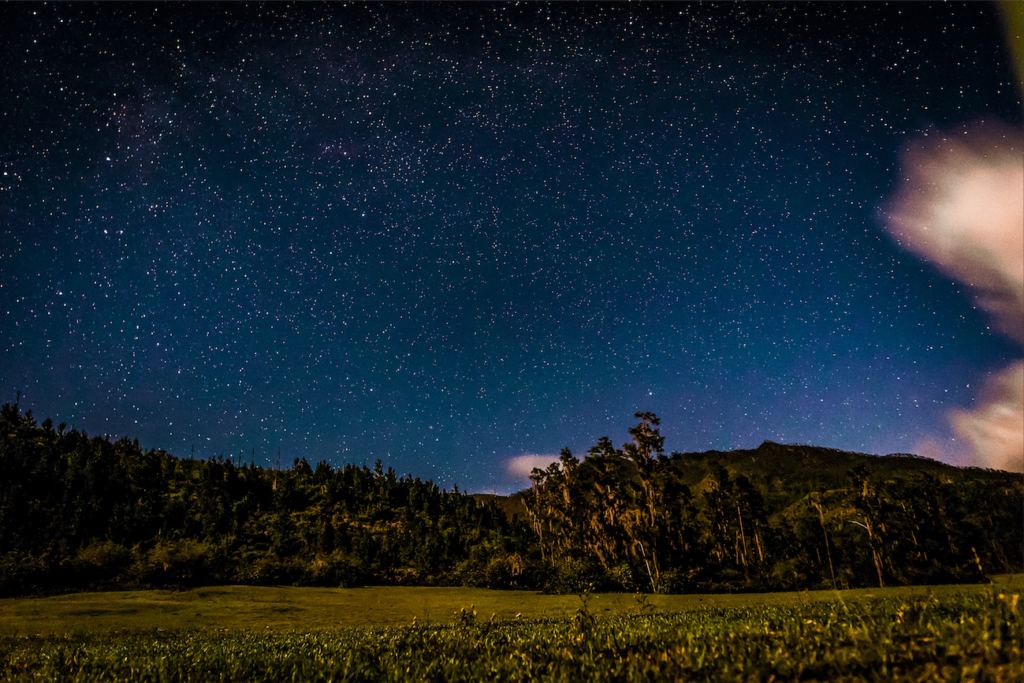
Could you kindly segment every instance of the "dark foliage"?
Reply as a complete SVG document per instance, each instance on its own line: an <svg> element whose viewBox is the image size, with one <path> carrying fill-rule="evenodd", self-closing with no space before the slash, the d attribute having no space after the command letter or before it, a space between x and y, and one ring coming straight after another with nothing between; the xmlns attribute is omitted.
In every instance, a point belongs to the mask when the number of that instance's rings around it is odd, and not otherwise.
<svg viewBox="0 0 1024 683"><path fill-rule="evenodd" d="M953 468L926 459L873 457L830 450L765 443L758 450L665 456L656 416L644 412L621 450L602 437L581 462L565 449L559 463L534 472L534 489L508 498L465 495L384 468L295 461L290 469L269 469L227 461L181 459L159 450L143 451L136 441L116 441L42 423L6 404L0 414L0 593L8 595L114 587L187 586L222 583L349 586L367 583L533 588L559 592L756 590L976 581L988 574L1021 571L1024 483L1018 474Z"/></svg>
<svg viewBox="0 0 1024 683"><path fill-rule="evenodd" d="M955 468L924 458L891 456L882 458L822 448L765 443L755 450L664 455L656 415L637 412L640 423L629 431L633 441L618 449L604 436L581 462L567 450L548 470L533 470L534 489L524 496L543 555L554 568L547 587L561 591L578 591L588 584L603 589L666 591L749 591L969 582L983 581L986 574L1022 571L1024 538L1021 510L1024 505L1024 481L1020 475L989 470Z"/></svg>
<svg viewBox="0 0 1024 683"><path fill-rule="evenodd" d="M0 590L7 595L77 589L138 586L188 586L221 583L347 586L366 583L469 584L500 588L517 587L540 573L527 571L525 557L535 544L525 522L508 516L492 502L483 505L463 493L443 491L431 482L398 475L391 469L349 465L336 469L321 461L315 468L300 459L290 469L276 470L218 460L181 459L158 450L143 451L136 442L95 437L73 430L53 429L49 419L38 427L33 417L6 405L0 413Z"/></svg>

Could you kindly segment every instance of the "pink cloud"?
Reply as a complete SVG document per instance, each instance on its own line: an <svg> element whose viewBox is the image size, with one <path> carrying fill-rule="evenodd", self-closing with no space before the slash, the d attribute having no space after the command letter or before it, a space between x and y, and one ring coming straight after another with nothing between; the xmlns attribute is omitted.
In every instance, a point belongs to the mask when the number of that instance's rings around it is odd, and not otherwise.
<svg viewBox="0 0 1024 683"><path fill-rule="evenodd" d="M1024 471L1024 362L1017 362L987 381L980 397L980 405L972 411L955 410L950 413L950 419L958 436L969 441L974 447L975 455L988 467L1017 472Z"/></svg>
<svg viewBox="0 0 1024 683"><path fill-rule="evenodd" d="M528 478L534 468L545 469L552 463L559 460L558 454L528 454L511 458L506 463L505 468L507 473L512 476Z"/></svg>
<svg viewBox="0 0 1024 683"><path fill-rule="evenodd" d="M901 246L936 265L944 272L969 286L975 301L991 314L997 326L1011 339L1024 343L1024 136L1021 131L1001 124L977 124L949 133L934 130L904 148L902 157L903 183L887 209L887 230ZM948 414L956 434L970 443L975 464L1024 472L1024 363L1017 362L985 381L975 410L954 410Z"/></svg>
<svg viewBox="0 0 1024 683"><path fill-rule="evenodd" d="M936 265L947 274L968 285L978 304L990 312L1001 329L1013 339L1024 343L1024 137L1020 131L1001 124L975 124L951 133L932 131L904 148L902 156L903 181L887 212L887 230L901 246Z"/></svg>

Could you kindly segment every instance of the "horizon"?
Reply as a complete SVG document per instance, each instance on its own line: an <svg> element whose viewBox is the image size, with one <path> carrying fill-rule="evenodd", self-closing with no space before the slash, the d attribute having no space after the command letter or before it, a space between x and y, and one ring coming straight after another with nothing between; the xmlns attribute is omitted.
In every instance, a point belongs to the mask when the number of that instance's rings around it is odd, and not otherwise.
<svg viewBox="0 0 1024 683"><path fill-rule="evenodd" d="M352 466L373 471L379 461L382 469L386 464L379 460L373 463L350 461L335 462L325 459L311 461L304 458L295 458L290 463L283 460L277 462L267 459L257 462L254 456L247 458L240 454L236 460L234 454L223 454L197 458L192 454L182 455L156 447L144 448L139 444L140 451L163 453L179 460L197 460L230 463L235 467L251 467L265 471L294 471L296 463L304 460L313 470L322 462L335 469ZM916 460L923 460L958 469L982 469L1013 474L1011 470L973 465L956 465L918 454L901 452L893 452L882 454L844 450L821 445L801 443L782 443L766 440L756 447L725 450L712 449L701 451L669 451L667 457L684 456L728 455L739 452L755 452L766 446L774 446L832 451L847 455L862 456L872 458L904 458ZM457 492L471 496L480 495L509 497L531 490L532 484L516 489L504 488L499 492L495 486L488 490L471 490L454 481L446 487L433 481L395 470L394 474L399 478L410 478L433 484L445 492ZM559 456L552 457L527 455L512 459L512 469L517 461L537 460L531 464L542 470L548 465L559 465ZM90 434L86 431L78 431L86 438L101 438L113 444L123 440L138 442L129 435ZM4 407L13 407L22 417L29 417L41 428L40 417L29 411L21 412L17 404L7 403ZM61 435L78 429L73 425L62 425L54 428ZM591 457L590 452L572 453L581 463ZM533 466L520 476L528 478Z"/></svg>

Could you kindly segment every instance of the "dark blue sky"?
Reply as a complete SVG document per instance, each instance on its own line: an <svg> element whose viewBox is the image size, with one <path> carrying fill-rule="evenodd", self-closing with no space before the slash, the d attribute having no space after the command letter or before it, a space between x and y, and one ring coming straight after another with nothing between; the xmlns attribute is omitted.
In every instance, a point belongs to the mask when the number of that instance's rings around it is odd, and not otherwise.
<svg viewBox="0 0 1024 683"><path fill-rule="evenodd" d="M0 398L90 433L129 437L179 455L275 459L369 463L473 490L511 491L527 483L506 469L515 457L584 450L605 434L621 444L637 410L657 412L669 451L754 447L766 439L881 453L937 448L953 461L963 457L945 413L970 406L984 378L1019 355L953 280L894 245L881 225L880 208L896 187L899 147L920 131L985 118L1020 124L1020 97L1008 68L995 9L988 4L596 5L166 5L25 3L0 7L5 33L0 99Z"/></svg>

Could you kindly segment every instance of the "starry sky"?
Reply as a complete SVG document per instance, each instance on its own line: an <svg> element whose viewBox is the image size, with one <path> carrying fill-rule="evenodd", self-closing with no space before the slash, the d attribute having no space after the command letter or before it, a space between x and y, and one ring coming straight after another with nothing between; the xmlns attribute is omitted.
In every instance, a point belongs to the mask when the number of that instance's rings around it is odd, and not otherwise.
<svg viewBox="0 0 1024 683"><path fill-rule="evenodd" d="M874 453L917 452L963 464L967 453L949 425L948 411L971 408L986 377L1022 355L954 279L895 244L879 212L897 184L901 146L921 132L985 118L1020 126L1021 107L995 8L987 4L485 4L225 5L5 3L0 117L0 398L92 434L125 436L178 455L290 464L294 458L374 464L469 491L513 492L529 483L510 463L554 457L563 446L580 454L604 435L623 443L636 410L659 414L668 451L751 448L767 439Z"/></svg>

